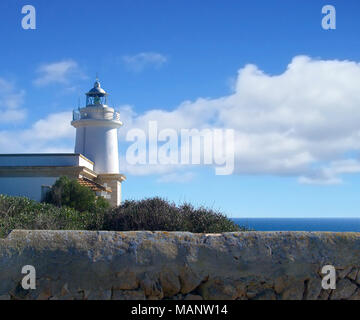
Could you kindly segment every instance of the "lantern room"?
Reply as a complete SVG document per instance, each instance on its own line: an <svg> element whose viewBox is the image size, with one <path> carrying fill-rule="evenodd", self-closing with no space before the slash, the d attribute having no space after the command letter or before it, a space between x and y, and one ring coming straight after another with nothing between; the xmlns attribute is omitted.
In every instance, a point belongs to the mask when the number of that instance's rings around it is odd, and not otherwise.
<svg viewBox="0 0 360 320"><path fill-rule="evenodd" d="M87 93L86 94L86 106L92 106L103 105L107 105L107 97L108 95L105 90L101 88L101 85L98 78L94 84L94 87Z"/></svg>

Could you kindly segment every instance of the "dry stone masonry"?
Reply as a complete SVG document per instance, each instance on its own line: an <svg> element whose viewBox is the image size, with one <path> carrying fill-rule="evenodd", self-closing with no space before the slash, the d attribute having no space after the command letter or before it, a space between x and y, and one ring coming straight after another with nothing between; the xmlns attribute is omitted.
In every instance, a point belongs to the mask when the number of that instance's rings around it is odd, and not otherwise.
<svg viewBox="0 0 360 320"><path fill-rule="evenodd" d="M171 299L178 300L233 299L241 300L254 299L264 300L287 299L295 300L310 299L341 299L360 300L360 234L354 233L269 232L249 232L214 234L195 234L184 232L114 232L66 231L33 231L15 230L5 239L0 239L0 299L34 299L65 300L82 299L145 300ZM322 277L321 270L324 265L333 265L336 269L337 281L335 290L323 290L321 285ZM21 271L24 265L33 265L36 270L36 290L24 290L21 283L24 276Z"/></svg>

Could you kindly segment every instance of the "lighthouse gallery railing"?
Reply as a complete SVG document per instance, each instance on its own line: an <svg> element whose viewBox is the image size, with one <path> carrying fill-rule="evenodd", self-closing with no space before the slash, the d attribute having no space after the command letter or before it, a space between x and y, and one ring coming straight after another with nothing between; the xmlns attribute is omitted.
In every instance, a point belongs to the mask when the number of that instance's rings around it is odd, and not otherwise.
<svg viewBox="0 0 360 320"><path fill-rule="evenodd" d="M73 111L73 121L75 121L83 119L90 119L90 118L89 116L88 118L86 113L81 114L79 110L80 109L76 109L74 110ZM112 118L108 118L107 116L106 120L113 120L120 121L120 113L117 111L116 110L113 114Z"/></svg>

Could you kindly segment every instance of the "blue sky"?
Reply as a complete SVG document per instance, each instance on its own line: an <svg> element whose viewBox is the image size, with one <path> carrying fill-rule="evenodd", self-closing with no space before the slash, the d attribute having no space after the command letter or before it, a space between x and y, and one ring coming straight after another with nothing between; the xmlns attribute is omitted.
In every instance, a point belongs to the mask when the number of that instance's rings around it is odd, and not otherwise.
<svg viewBox="0 0 360 320"><path fill-rule="evenodd" d="M2 39L0 66L0 110L3 116L0 120L0 153L31 152L72 152L74 141L74 129L70 125L69 111L85 100L84 94L92 85L97 72L104 88L110 93L110 104L120 109L125 123L120 139L124 139L126 130L141 125L147 120L156 120L176 127L176 117L194 127L210 127L215 122L217 127L236 129L239 144L235 173L228 176L216 176L212 167L196 166L159 171L122 168L128 179L123 186L124 199L161 196L177 202L186 201L219 209L232 217L360 217L360 166L358 162L360 146L360 121L360 45L358 40L360 4L356 1L240 0L212 1L122 0L87 1L79 0L70 2L38 0L21 1L3 0L0 4L0 35ZM37 30L21 29L21 7L27 3L36 7ZM327 4L336 6L337 30L321 29L322 7ZM127 144L122 140L120 144L120 155L125 155ZM187 113L181 105L187 100L193 114ZM208 112L216 118L207 119ZM206 101L199 104L199 97ZM243 144L251 146L240 149Z"/></svg>

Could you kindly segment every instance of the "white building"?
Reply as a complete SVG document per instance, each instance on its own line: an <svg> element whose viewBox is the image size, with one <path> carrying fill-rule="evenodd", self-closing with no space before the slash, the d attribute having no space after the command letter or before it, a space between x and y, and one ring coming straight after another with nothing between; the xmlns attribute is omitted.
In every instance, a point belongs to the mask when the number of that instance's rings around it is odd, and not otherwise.
<svg viewBox="0 0 360 320"><path fill-rule="evenodd" d="M75 154L0 154L0 194L4 194L16 196L25 196L38 201L42 200L45 194L57 179L62 176L78 179L79 183L89 187L100 196L107 198L114 207L121 203L121 183L126 179L124 175L119 173L118 139L117 131L122 125L119 113L107 105L107 93L102 89L98 80L87 94L86 106L73 112L73 120L70 124L76 128Z"/></svg>

